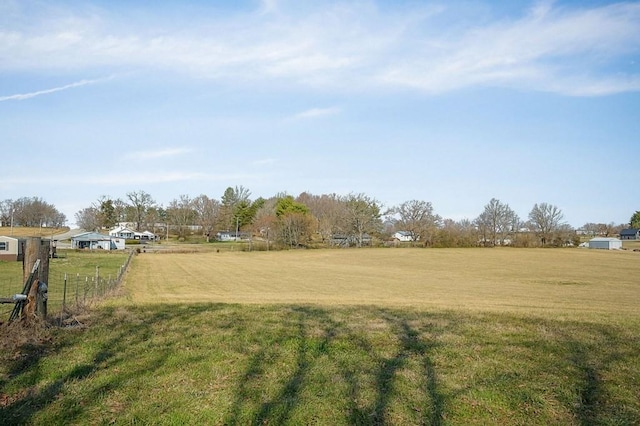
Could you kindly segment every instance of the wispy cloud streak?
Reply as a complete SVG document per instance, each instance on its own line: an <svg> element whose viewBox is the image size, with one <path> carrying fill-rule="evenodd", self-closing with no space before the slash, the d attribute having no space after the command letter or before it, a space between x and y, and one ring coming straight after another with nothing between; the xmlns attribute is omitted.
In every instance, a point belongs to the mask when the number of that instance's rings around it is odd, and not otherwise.
<svg viewBox="0 0 640 426"><path fill-rule="evenodd" d="M341 112L341 109L337 107L331 107L327 108L313 108L296 114L291 118L296 119L310 119L322 117L327 116L335 115Z"/></svg>
<svg viewBox="0 0 640 426"><path fill-rule="evenodd" d="M151 29L95 11L58 11L55 21L46 14L33 18L37 24L25 29L7 24L0 32L0 71L81 71L98 67L114 69L166 70L186 75L244 84L249 82L266 87L273 85L294 85L339 90L358 90L410 88L429 93L438 93L478 86L496 86L588 96L640 90L640 72L637 67L619 66L640 53L640 2L624 2L595 7L572 7L548 1L536 2L518 17L474 19L457 1L438 6L402 6L390 12L374 1L314 4L263 0L256 11L227 15L219 13L201 14L189 29L178 28L163 16L157 16ZM18 100L79 86L88 80L71 85L30 94L6 96L0 100Z"/></svg>
<svg viewBox="0 0 640 426"><path fill-rule="evenodd" d="M160 173L143 172L139 173L118 173L99 175L94 174L62 175L56 176L46 181L46 185L64 185L87 186L95 185L107 187L123 186L129 187L134 183L137 185L146 185L176 182L217 181L225 181L244 180L257 178L257 176L248 174L213 174L200 172L178 171L167 171ZM6 179L0 180L0 187L4 185L8 186L19 185L34 184L43 183L35 177L28 176L22 177L13 177Z"/></svg>
<svg viewBox="0 0 640 426"><path fill-rule="evenodd" d="M93 84L102 80L82 80L77 82L58 87L28 93L5 96L0 97L0 102L7 101L19 101L33 98L39 96L46 95L63 91L70 89L84 86Z"/></svg>

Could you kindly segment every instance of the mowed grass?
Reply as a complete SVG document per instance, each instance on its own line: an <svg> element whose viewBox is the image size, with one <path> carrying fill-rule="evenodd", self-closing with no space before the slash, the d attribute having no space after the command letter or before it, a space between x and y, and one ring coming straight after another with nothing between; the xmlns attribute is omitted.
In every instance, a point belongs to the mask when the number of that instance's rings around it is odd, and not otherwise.
<svg viewBox="0 0 640 426"><path fill-rule="evenodd" d="M163 255L159 254L144 254L135 258L135 266L127 281L127 296L135 303L217 302L232 303L293 303L333 305L374 305L532 313L551 315L592 317L597 314L631 316L640 315L640 253L625 251L616 252L576 249L567 250L557 249L372 249L368 250L319 250L276 252L231 252Z"/></svg>
<svg viewBox="0 0 640 426"><path fill-rule="evenodd" d="M80 320L82 326L56 331L52 348L4 361L0 370L0 418L3 424L272 424L371 425L564 424L640 424L640 312L640 253L579 250L465 250L379 249L240 253L142 254L135 259L121 296Z"/></svg>

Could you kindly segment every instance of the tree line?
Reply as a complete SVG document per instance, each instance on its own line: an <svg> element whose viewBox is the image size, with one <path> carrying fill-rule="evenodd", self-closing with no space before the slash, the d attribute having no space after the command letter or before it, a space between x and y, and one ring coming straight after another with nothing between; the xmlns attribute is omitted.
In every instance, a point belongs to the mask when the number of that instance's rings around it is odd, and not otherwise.
<svg viewBox="0 0 640 426"><path fill-rule="evenodd" d="M41 198L37 197L23 197L15 200L9 199L0 201L0 226L49 227L62 227L67 221L66 216L55 208L55 206L48 203Z"/></svg>
<svg viewBox="0 0 640 426"><path fill-rule="evenodd" d="M360 246L392 241L395 233L401 231L406 241L413 245L429 247L458 247L510 245L523 247L546 246L561 246L579 243L579 237L571 226L565 222L562 210L556 206L548 203L536 203L523 220L509 205L495 198L491 199L475 219L456 220L443 218L436 213L431 202L420 200L410 200L385 209L378 200L362 193L316 195L304 192L295 197L283 192L267 199L260 197L252 200L250 191L243 186L227 187L219 199L202 194L196 197L181 195L166 206L158 205L150 194L142 190L128 192L125 199L103 196L75 214L76 224L85 230L96 231L110 229L123 222L130 223L138 231L148 230L157 234L170 232L181 239L195 232L200 233L208 242L220 231L243 233L288 247L296 247L320 244L334 244ZM37 197L0 201L0 222L6 227L10 219L14 226L62 226L67 219L52 206ZM581 230L588 235L615 235L628 224L604 224L586 223ZM640 227L640 210L631 217L629 225Z"/></svg>

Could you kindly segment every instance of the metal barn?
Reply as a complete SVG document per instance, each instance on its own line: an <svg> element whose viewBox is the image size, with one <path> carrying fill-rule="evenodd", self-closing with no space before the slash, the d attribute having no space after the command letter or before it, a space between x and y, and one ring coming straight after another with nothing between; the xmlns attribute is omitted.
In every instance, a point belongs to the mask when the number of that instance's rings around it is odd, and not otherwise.
<svg viewBox="0 0 640 426"><path fill-rule="evenodd" d="M617 238L594 238L589 241L589 249L600 249L611 250L622 249L622 241Z"/></svg>

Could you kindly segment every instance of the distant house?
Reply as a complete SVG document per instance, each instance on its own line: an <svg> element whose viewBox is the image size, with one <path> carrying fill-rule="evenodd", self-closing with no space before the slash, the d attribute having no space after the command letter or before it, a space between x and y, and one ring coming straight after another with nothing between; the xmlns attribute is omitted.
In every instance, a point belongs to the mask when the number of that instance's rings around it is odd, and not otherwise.
<svg viewBox="0 0 640 426"><path fill-rule="evenodd" d="M416 240L412 232L406 231L398 231L393 234L393 238L399 241L404 242L411 242Z"/></svg>
<svg viewBox="0 0 640 426"><path fill-rule="evenodd" d="M242 232L236 233L236 231L220 231L215 234L216 240L226 242L231 241L246 240L250 239L249 233L244 233Z"/></svg>
<svg viewBox="0 0 640 426"><path fill-rule="evenodd" d="M23 244L24 240L6 236L0 236L0 260L9 261L22 261L24 256L23 251Z"/></svg>
<svg viewBox="0 0 640 426"><path fill-rule="evenodd" d="M109 231L109 236L126 239L134 239L135 235L135 231L123 226L119 226Z"/></svg>
<svg viewBox="0 0 640 426"><path fill-rule="evenodd" d="M594 238L588 242L588 247L591 249L602 249L611 250L622 249L622 241L617 238L607 238L602 237L598 238Z"/></svg>
<svg viewBox="0 0 640 426"><path fill-rule="evenodd" d="M135 239L138 239L142 241L153 241L157 238L155 234L149 231L145 231L141 233L136 232L134 236Z"/></svg>
<svg viewBox="0 0 640 426"><path fill-rule="evenodd" d="M640 240L640 229L636 228L628 228L620 231L620 239L623 240Z"/></svg>
<svg viewBox="0 0 640 426"><path fill-rule="evenodd" d="M123 226L119 226L108 232L111 237L120 238L127 240L153 241L157 238L155 234L149 231L140 232L134 231L129 228Z"/></svg>
<svg viewBox="0 0 640 426"><path fill-rule="evenodd" d="M224 231L220 231L216 233L216 239L219 241L235 241L236 239L236 233L234 232Z"/></svg>
<svg viewBox="0 0 640 426"><path fill-rule="evenodd" d="M337 234L333 234L331 237L330 242L332 245L344 247L356 246L358 243L358 239L355 235ZM360 242L362 246L367 246L371 245L372 241L372 237L368 234L363 234Z"/></svg>
<svg viewBox="0 0 640 426"><path fill-rule="evenodd" d="M105 235L94 232L84 232L86 233L79 234L71 238L71 246L73 249L106 250L125 250L125 242L123 238L119 238L108 235Z"/></svg>

